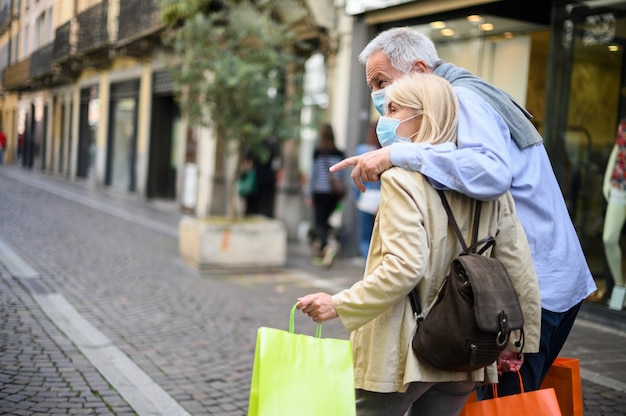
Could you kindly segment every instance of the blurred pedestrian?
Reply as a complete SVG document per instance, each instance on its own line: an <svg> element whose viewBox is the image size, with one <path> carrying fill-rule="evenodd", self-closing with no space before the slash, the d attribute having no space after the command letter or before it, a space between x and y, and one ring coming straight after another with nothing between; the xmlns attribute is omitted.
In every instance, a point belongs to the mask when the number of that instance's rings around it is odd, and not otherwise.
<svg viewBox="0 0 626 416"><path fill-rule="evenodd" d="M258 149L248 151L243 165L242 175L241 179L250 178L253 184L249 191L244 193L240 192L240 194L245 200L245 215L263 215L270 218L274 218L274 213L277 173L278 166L280 163L278 147L276 141L268 138Z"/></svg>
<svg viewBox="0 0 626 416"><path fill-rule="evenodd" d="M341 200L341 196L333 193L331 185L331 177L329 167L345 158L345 153L336 147L333 127L329 124L323 124L319 131L318 143L314 151L312 169L305 190L305 203L314 210L314 233L312 237L313 263L329 267L333 261L338 249L337 235L332 235L334 231L329 223L330 218ZM336 178L341 181L345 181L345 174L341 173ZM330 237L335 241L329 244Z"/></svg>
<svg viewBox="0 0 626 416"><path fill-rule="evenodd" d="M0 129L0 164L4 163L3 162L5 150L7 145L7 141L6 136L1 126Z"/></svg>
<svg viewBox="0 0 626 416"><path fill-rule="evenodd" d="M24 134L22 133L20 134L18 134L18 143L17 154L19 160L22 156L24 152Z"/></svg>
<svg viewBox="0 0 626 416"><path fill-rule="evenodd" d="M366 259L369 248L374 223L380 200L380 182L364 182L365 190L363 193L355 186L353 192L357 210L357 237L359 254ZM373 150L381 148L376 132L376 122L372 122L369 128L367 137L365 142L358 145L355 150L355 155L360 155Z"/></svg>

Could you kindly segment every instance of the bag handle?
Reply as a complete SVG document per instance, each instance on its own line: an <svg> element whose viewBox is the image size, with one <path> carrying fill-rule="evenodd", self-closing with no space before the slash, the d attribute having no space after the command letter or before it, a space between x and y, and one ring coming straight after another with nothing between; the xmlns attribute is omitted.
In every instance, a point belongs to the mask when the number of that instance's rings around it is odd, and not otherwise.
<svg viewBox="0 0 626 416"><path fill-rule="evenodd" d="M518 376L519 380L520 390L520 394L524 394L525 392L523 382L523 380L520 372L517 368L515 371ZM498 394L497 383L492 383L491 387L492 385L493 398L498 398Z"/></svg>
<svg viewBox="0 0 626 416"><path fill-rule="evenodd" d="M294 333L295 327L294 323L295 317L295 312L297 308L298 303L295 303L291 310L290 317L289 333ZM315 337L317 338L321 338L322 332L322 323L318 322L316 326L316 332Z"/></svg>

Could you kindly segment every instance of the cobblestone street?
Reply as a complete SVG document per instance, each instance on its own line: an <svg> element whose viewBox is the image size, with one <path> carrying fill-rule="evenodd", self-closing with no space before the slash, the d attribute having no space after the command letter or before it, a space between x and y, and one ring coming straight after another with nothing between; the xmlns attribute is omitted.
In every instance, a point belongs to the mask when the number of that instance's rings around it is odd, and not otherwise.
<svg viewBox="0 0 626 416"><path fill-rule="evenodd" d="M287 329L289 312L297 297L314 290L336 291L361 278L363 261L341 257L330 270L310 266L307 249L300 243L290 244L287 267L274 274L201 275L184 265L178 253L178 208L166 203L148 202L13 167L0 167L0 397L0 413L10 415L51 415L72 414L117 415L145 414L182 415L246 415L257 328L261 325ZM626 332L620 326L595 322L582 312L562 355L581 358L585 415L626 415ZM324 324L324 337L348 337L337 319ZM296 320L296 331L314 334L314 325L302 316Z"/></svg>

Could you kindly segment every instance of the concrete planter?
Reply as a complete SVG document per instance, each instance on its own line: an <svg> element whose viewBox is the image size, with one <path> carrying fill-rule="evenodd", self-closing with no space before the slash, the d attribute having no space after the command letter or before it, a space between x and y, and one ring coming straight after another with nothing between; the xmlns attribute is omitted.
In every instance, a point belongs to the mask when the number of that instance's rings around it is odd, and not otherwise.
<svg viewBox="0 0 626 416"><path fill-rule="evenodd" d="M283 267L286 261L287 233L286 228L280 220L272 219L262 216L247 217L234 220L223 218L197 218L183 215L179 224L179 248L183 260L194 269L201 272L215 272L260 271Z"/></svg>

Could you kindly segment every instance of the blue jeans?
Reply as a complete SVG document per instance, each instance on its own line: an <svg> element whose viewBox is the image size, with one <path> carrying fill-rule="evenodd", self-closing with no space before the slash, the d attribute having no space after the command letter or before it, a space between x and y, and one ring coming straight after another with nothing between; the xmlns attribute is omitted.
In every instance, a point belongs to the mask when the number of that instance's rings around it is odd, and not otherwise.
<svg viewBox="0 0 626 416"><path fill-rule="evenodd" d="M559 313L542 309L540 348L538 353L524 354L524 363L520 369L525 391L531 391L538 390L552 364L559 354L570 332L583 301L565 312ZM519 379L515 373L505 373L499 377L498 388L498 396L504 396L520 393ZM477 388L477 396L478 400L488 399L493 397L491 385L485 385Z"/></svg>
<svg viewBox="0 0 626 416"><path fill-rule="evenodd" d="M469 395L474 389L476 383L472 381L464 382L442 382L438 383L428 382L412 382L405 393L380 393L356 389L356 404L357 416L402 416L411 408L410 416L457 416L465 404Z"/></svg>
<svg viewBox="0 0 626 416"><path fill-rule="evenodd" d="M362 211L357 209L357 237L359 252L363 258L367 258L375 217L375 215Z"/></svg>

